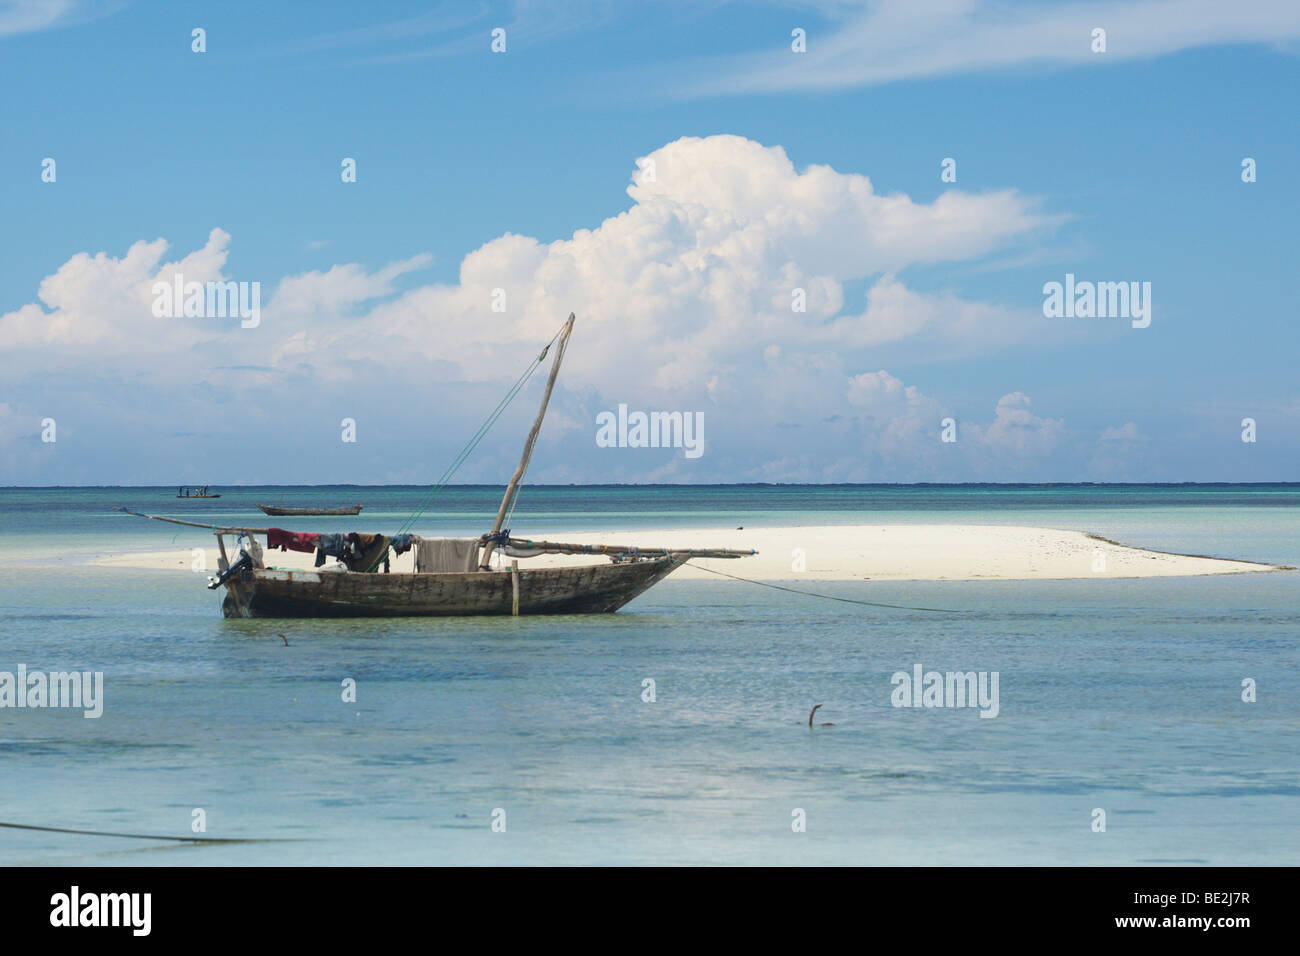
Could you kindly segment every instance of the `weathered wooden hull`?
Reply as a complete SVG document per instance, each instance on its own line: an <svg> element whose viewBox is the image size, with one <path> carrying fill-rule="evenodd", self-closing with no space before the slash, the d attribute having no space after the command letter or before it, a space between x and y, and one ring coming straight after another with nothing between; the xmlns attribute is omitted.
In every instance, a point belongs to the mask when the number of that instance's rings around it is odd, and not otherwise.
<svg viewBox="0 0 1300 956"><path fill-rule="evenodd" d="M359 505L334 508L306 508L267 506L258 504L258 508L269 516L346 516L359 514L363 507Z"/></svg>
<svg viewBox="0 0 1300 956"><path fill-rule="evenodd" d="M374 617L511 615L514 601L513 575L508 571L419 574L292 571L257 569L242 579L230 578L222 610L226 617ZM577 567L519 569L519 611L520 615L595 613L615 612L688 560L677 556L652 560Z"/></svg>

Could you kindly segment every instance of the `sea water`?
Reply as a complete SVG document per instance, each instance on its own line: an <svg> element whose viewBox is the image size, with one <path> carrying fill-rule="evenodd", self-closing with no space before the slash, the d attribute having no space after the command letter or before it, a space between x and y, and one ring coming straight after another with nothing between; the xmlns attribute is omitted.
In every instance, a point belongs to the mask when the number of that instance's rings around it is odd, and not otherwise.
<svg viewBox="0 0 1300 956"><path fill-rule="evenodd" d="M925 613L836 602L729 580L664 581L615 615L473 619L224 620L202 574L95 567L87 562L103 552L211 546L210 534L117 514L114 505L205 522L396 532L428 496L422 488L221 488L222 499L175 500L175 489L0 489L0 670L103 672L103 716L87 720L80 710L0 708L0 823L128 833L271 841L202 845L0 828L0 864L412 864L429 863L1296 864L1300 852L1300 572L1153 579L1008 582L794 582L791 586L851 599L952 609ZM513 521L516 533L788 524L1002 523L1078 529L1155 549L1300 565L1300 486L776 486L526 487ZM978 708L895 708L893 674L923 670L999 673L999 715L982 719ZM414 527L424 534L478 534L489 527L501 489L468 487L443 490ZM265 519L254 504L365 504L358 518Z"/></svg>

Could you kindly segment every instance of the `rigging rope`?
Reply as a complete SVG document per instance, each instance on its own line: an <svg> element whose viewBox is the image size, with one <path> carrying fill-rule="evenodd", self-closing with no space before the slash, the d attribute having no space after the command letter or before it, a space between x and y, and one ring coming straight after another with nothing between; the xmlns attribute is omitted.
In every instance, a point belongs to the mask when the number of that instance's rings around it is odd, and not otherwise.
<svg viewBox="0 0 1300 956"><path fill-rule="evenodd" d="M437 495L447 484L458 469L465 462L512 401L524 387L541 364L563 330L562 325L512 386L467 442L429 491L417 508L402 524L393 537L407 533L432 505ZM373 572L387 554L387 548L384 555L377 559L368 570Z"/></svg>
<svg viewBox="0 0 1300 956"><path fill-rule="evenodd" d="M845 598L787 587L733 575L696 564L692 567L714 574L740 581L783 591L835 601L846 603L893 609L948 613L965 613L961 610L895 605L856 599Z"/></svg>

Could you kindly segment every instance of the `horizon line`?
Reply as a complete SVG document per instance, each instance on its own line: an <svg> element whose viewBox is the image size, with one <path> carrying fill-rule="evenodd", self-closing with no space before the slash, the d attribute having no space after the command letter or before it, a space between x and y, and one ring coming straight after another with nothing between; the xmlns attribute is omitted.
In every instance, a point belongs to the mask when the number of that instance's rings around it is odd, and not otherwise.
<svg viewBox="0 0 1300 956"><path fill-rule="evenodd" d="M999 482L725 482L669 483L612 482L578 483L529 483L529 488L617 488L804 487L861 487L868 488L933 487L1153 487L1300 486L1298 481L1251 481L1099 482L1095 481ZM392 484L366 484L350 483L328 484L231 484L218 485L122 484L98 485L80 484L58 485L0 485L0 491L51 490L138 489L144 490L204 487L219 491L226 489L291 488L312 489L335 488L368 488L375 489L408 488L429 489L432 485L420 483ZM449 483L439 487L445 488L504 488L505 482L497 483Z"/></svg>

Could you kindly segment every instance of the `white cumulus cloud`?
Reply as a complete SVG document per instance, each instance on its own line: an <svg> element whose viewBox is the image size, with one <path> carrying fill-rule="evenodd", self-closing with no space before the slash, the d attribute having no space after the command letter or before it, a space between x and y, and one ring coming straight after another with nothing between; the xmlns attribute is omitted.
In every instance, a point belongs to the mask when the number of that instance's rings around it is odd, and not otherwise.
<svg viewBox="0 0 1300 956"><path fill-rule="evenodd" d="M976 260L1021 244L1056 222L1013 189L973 195L953 190L928 203L876 192L867 176L814 165L799 171L781 148L723 135L676 140L639 159L628 193L630 208L554 242L508 233L465 255L455 282L417 282L432 260L422 253L375 269L347 262L276 280L256 328L241 328L238 319L158 318L151 311L152 285L181 271L188 283L223 279L272 281L268 276L226 274L230 235L214 228L203 246L170 262L164 239L134 243L123 255L77 253L39 284L38 300L0 316L0 359L28 392L58 392L60 380L97 388L106 405L121 404L114 428L145 417L157 433L168 415L190 422L220 403L242 408L240 448L255 446L248 432L264 426L268 448L307 439L314 416L332 422L364 405L387 419L370 441L408 442L413 434L460 435L483 408L459 409L447 398L499 394L569 313L579 316L546 442L572 444L554 476L648 481L648 475L687 480L800 477L824 467L850 481L945 467L933 448L941 403L872 364L877 345L902 341L988 345L1015 340L1018 317L1001 305L910 288L901 277L909 267ZM709 452L697 462L604 456L597 461L588 422L616 404L707 413ZM1002 398L991 424L968 432L971 442L1000 448L1006 460L1044 455L1059 441L1062 423L1030 414L1027 399L1017 393ZM844 440L868 444L873 463L867 473L835 445ZM114 382L155 389L153 398L116 398ZM346 409L318 408L337 394L346 396ZM865 302L845 289L867 280ZM547 475L544 446L533 476Z"/></svg>

